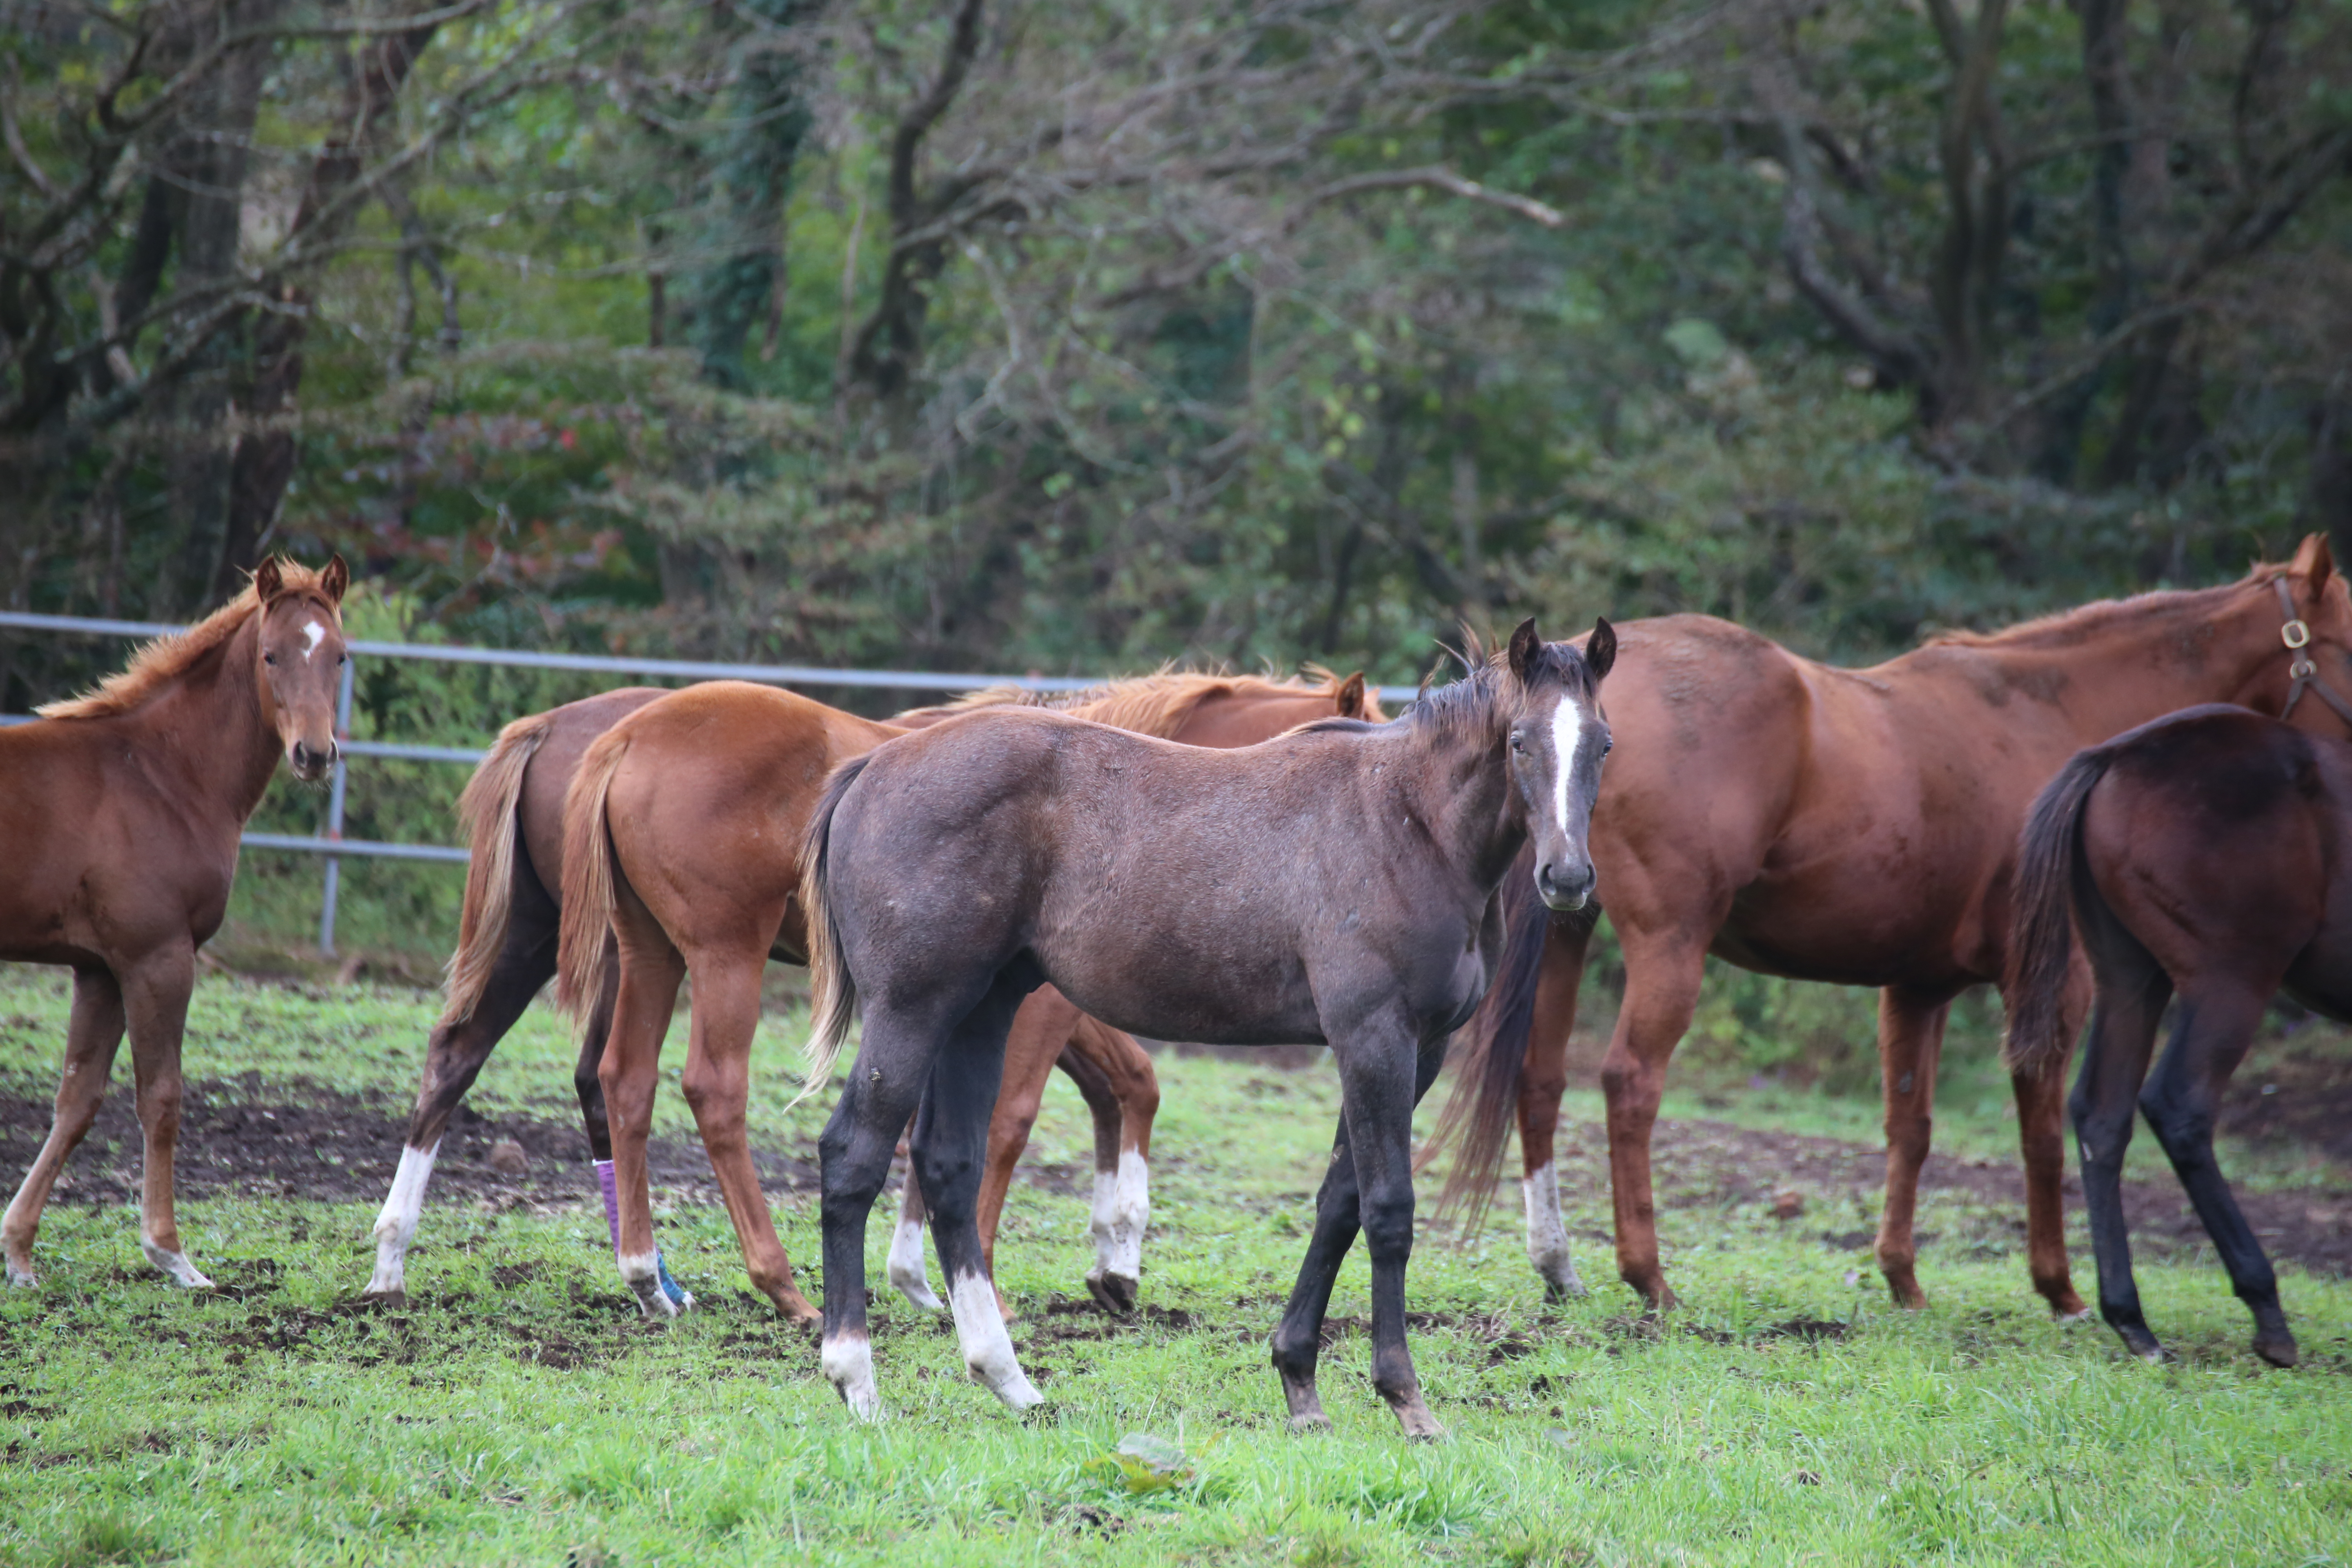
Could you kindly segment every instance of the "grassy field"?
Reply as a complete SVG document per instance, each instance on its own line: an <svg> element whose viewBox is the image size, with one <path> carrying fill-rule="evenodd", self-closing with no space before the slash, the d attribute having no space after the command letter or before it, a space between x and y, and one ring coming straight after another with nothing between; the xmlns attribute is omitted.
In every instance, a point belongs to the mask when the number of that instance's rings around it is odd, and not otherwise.
<svg viewBox="0 0 2352 1568"><path fill-rule="evenodd" d="M1142 1314L1117 1323L1082 1307L1087 1215L1055 1176L1087 1167L1087 1131L1076 1097L1057 1084L1009 1211L999 1257L1024 1361L1051 1404L1024 1424L965 1380L946 1323L878 1296L876 1352L888 1419L855 1426L818 1373L814 1342L749 1298L723 1215L682 1190L661 1195L664 1249L703 1305L674 1326L642 1324L621 1291L583 1167L540 1170L510 1196L470 1189L428 1201L403 1311L351 1310L369 1268L375 1172L320 1170L320 1188L370 1193L344 1203L269 1195L229 1179L181 1210L190 1251L224 1288L205 1298L173 1293L144 1268L122 1188L136 1146L86 1149L40 1237L41 1288L0 1295L0 1561L10 1563L2332 1563L2352 1561L2352 1285L2282 1269L2305 1367L2266 1373L2245 1350L2250 1322L2209 1258L2144 1265L2141 1289L2179 1363L2157 1369L2126 1359L2104 1328L2053 1326L2027 1289L2013 1214L1958 1192L1931 1194L1922 1214L1929 1311L1891 1311L1854 1237L1874 1218L1875 1193L1815 1185L1801 1225L1693 1179L1670 1188L1663 1229L1686 1310L1647 1323L1608 1277L1595 1100L1577 1097L1572 1225L1592 1299L1549 1308L1507 1226L1465 1246L1426 1237L1412 1270L1415 1354L1449 1443L1408 1447L1366 1384L1366 1275L1360 1258L1341 1279L1322 1385L1334 1432L1293 1437L1264 1348L1297 1258L1337 1102L1328 1068L1287 1073L1249 1062L1166 1058ZM250 985L215 979L200 986L187 1063L206 1099L395 1119L413 1085L433 999L409 991ZM569 1121L569 1043L553 1016L535 1011L484 1075L477 1131ZM0 968L0 1089L41 1100L53 1087L67 994L54 972ZM1667 1106L1716 1127L1868 1138L1869 1107L1780 1095ZM752 1117L762 1148L805 1154L823 1110L790 1110L797 1020L776 1019L763 1042ZM1938 1137L1963 1156L2007 1158L1998 1101L1958 1093ZM785 1243L804 1268L816 1246L814 1196L777 1193ZM2273 1158L2257 1179L2341 1192L2343 1172ZM1114 1457L1133 1435L1154 1438L1155 1465ZM660 1131L686 1135L684 1105L667 1093ZM887 1225L874 1226L870 1279L878 1286Z"/></svg>

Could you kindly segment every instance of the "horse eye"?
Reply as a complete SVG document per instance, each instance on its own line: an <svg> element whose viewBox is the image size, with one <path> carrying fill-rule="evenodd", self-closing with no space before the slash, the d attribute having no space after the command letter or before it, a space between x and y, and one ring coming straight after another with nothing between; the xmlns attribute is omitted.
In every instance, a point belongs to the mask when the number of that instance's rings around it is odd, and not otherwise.
<svg viewBox="0 0 2352 1568"><path fill-rule="evenodd" d="M264 659L265 665L274 667L278 661L273 654L265 653Z"/></svg>
<svg viewBox="0 0 2352 1568"><path fill-rule="evenodd" d="M1523 752L1525 748L1524 739L1520 735L1513 734L1510 739L1511 750L1515 752Z"/></svg>

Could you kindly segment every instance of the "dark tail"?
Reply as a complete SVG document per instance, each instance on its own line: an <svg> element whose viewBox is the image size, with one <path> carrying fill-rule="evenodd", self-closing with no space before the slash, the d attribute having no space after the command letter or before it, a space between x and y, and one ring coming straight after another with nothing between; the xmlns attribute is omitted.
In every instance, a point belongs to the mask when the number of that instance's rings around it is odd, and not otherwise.
<svg viewBox="0 0 2352 1568"><path fill-rule="evenodd" d="M1475 1015L1454 1036L1456 1070L1454 1088L1433 1136L1415 1163L1423 1168L1450 1143L1457 1148L1439 1198L1438 1215L1455 1219L1465 1232L1476 1228L1491 1198L1516 1116L1543 951L1552 916L1534 891L1531 850L1515 861L1504 882L1505 949L1495 981Z"/></svg>
<svg viewBox="0 0 2352 1568"><path fill-rule="evenodd" d="M2003 1055L2011 1073L2040 1078L2063 1062L2074 1045L2064 1026L2064 995L2073 958L2074 908L2100 902L2081 859L2079 829L2087 797L2110 767L2114 749L2104 745L2079 752L2038 795L2032 808L2021 842L2006 988L2008 1028Z"/></svg>
<svg viewBox="0 0 2352 1568"><path fill-rule="evenodd" d="M803 1089L793 1103L796 1104L828 1083L837 1054L848 1037L856 999L856 984L841 960L841 942L829 899L829 846L832 820L838 805L871 760L870 752L835 767L814 809L803 846L800 899L808 934L808 960L814 994L811 1030L806 1050L809 1065Z"/></svg>

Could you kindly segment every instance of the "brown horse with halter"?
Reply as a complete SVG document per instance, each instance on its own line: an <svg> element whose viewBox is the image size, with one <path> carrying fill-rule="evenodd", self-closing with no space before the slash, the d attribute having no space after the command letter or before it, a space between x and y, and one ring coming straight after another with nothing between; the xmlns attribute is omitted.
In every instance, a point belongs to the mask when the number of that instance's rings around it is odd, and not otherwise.
<svg viewBox="0 0 2352 1568"><path fill-rule="evenodd" d="M1591 837L1601 894L1625 957L1625 993L1603 1068L1619 1274L1655 1310L1674 1304L1659 1258L1648 1147L1669 1058L1691 1022L1708 952L1761 973L1878 988L1888 1175L1876 1258L1896 1301L1919 1307L1912 1225L1948 1007L1966 987L2004 977L2018 833L2034 794L2079 748L2190 703L2219 701L2279 713L2313 657L2346 659L2352 606L2321 538L2311 536L2287 566L2263 565L2229 585L2100 603L1990 635L1949 634L1882 665L1851 671L1806 660L1729 623L1694 615L1633 622L1620 629L1628 669L1612 683L1610 721L1625 744L1604 786ZM1512 941L1502 975L1470 1029L1445 1131L1462 1136L1446 1195L1475 1204L1490 1194L1512 1116L1520 1129L1528 1253L1554 1293L1580 1293L1558 1204L1552 1147L1591 921L1553 921L1510 881ZM2063 1233L2061 1098L2054 1075L2013 1078L2027 1181L2030 1268L2035 1288L2063 1317L2085 1311L2069 1277ZM2079 1018L2088 987L2078 984L2066 1016Z"/></svg>
<svg viewBox="0 0 2352 1568"><path fill-rule="evenodd" d="M976 1227L984 1125L996 1095L1008 1026L1026 995L1047 984L1106 1023L1149 1035L1237 1045L1328 1044L1341 1076L1345 1110L1318 1206L1316 1230L1273 1348L1294 1426L1327 1425L1315 1382L1322 1321L1340 1264L1360 1228L1371 1256L1374 1384L1412 1437L1438 1436L1406 1345L1404 1277L1412 1242L1412 1111L1490 980L1502 933L1496 889L1531 840L1538 891L1551 907L1577 907L1593 886L1584 836L1610 738L1598 704L1612 647L1603 622L1584 650L1540 641L1532 620L1517 628L1504 661L1477 660L1466 679L1424 696L1391 725L1330 719L1257 747L1218 752L1173 745L1052 714L999 710L898 740L835 772L809 827L803 890L815 994L810 1090L824 1086L861 999L865 1032L839 1103L822 1137L824 1373L860 1417L878 1414L863 1286L866 1221L910 1114L914 1166L928 1199L967 1370L1015 1410L1038 1403L1006 1334Z"/></svg>
<svg viewBox="0 0 2352 1568"><path fill-rule="evenodd" d="M685 975L694 978L688 1054L681 1079L754 1283L788 1317L817 1315L798 1291L748 1152L745 1131L750 1056L767 959L803 962L807 939L799 900L802 837L828 770L914 728L1016 703L997 693L881 724L769 689L719 681L669 695L615 725L587 750L566 802L558 998L579 1013L611 988L612 1013L598 1071L612 1123L620 1269L648 1315L670 1316L683 1304L665 1282L653 1237L645 1158L661 1046ZM1093 1026L1056 998L1040 996L1015 1031L1021 1053L992 1121L990 1142L991 1230L1054 1062L1074 1046L1124 1079L1111 1085L1126 1110L1117 1142L1097 1122L1097 1264L1087 1279L1098 1301L1121 1311L1133 1305L1149 1200L1144 1173L1157 1091L1147 1057L1124 1035ZM1082 717L1183 741L1188 734L1263 739L1315 719L1374 713L1360 675L1310 686L1247 678L1164 673L1049 701ZM937 1306L921 1274L919 1200L911 1192L890 1275L913 1301Z"/></svg>
<svg viewBox="0 0 2352 1568"><path fill-rule="evenodd" d="M2300 1355L2280 1303L2275 1273L2215 1161L2211 1137L2221 1096L2276 992L2340 1021L2352 1021L2352 746L2241 709L2208 705L2170 716L2076 754L2036 801L2020 848L2018 935L2011 952L2010 1060L2019 1073L2055 1076L2073 1043L2073 1020L2063 1005L2079 928L2096 990L2090 1038L2071 1100L2104 1316L2132 1352L2156 1363L2167 1355L2140 1310L2122 1204L2121 1172L2137 1108L2144 1110L2255 1323L2254 1352L2275 1366L2294 1366ZM2315 668L2310 689L2352 727L2352 707ZM2168 1000L2179 998L2170 1040L2148 1078L2155 1037Z"/></svg>
<svg viewBox="0 0 2352 1568"><path fill-rule="evenodd" d="M339 610L350 576L340 555L320 573L275 559L265 561L244 593L196 626L152 643L92 693L42 708L38 721L0 731L0 843L9 847L0 882L0 959L71 966L76 975L66 1053L51 1131L0 1225L9 1282L35 1284L31 1251L45 1203L66 1160L96 1119L127 1026L144 1142L141 1245L151 1263L179 1286L211 1287L184 1251L174 1220L173 1175L182 1090L181 1047L197 950L219 927L229 898L243 829L282 760L306 783L323 779L337 755L333 710L344 647Z"/></svg>

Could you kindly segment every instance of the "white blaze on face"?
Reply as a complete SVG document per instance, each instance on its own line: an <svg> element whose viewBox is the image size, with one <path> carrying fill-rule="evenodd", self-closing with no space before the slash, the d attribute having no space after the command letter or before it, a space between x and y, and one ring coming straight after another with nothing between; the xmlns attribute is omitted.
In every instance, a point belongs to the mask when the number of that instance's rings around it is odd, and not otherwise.
<svg viewBox="0 0 2352 1568"><path fill-rule="evenodd" d="M303 631L306 641L302 655L307 662L312 658L326 636L326 628L315 619L305 624Z"/></svg>
<svg viewBox="0 0 2352 1568"><path fill-rule="evenodd" d="M420 1217L422 1201L437 1152L438 1142L424 1150L404 1146L390 1192L373 1230L380 1248L368 1295L397 1294L404 1289L404 1254L412 1240Z"/></svg>
<svg viewBox="0 0 2352 1568"><path fill-rule="evenodd" d="M1031 1384L1021 1369L998 1307L994 1287L985 1276L976 1272L955 1277L950 1287L950 1301L969 1376L991 1389L1009 1408L1023 1412L1043 1402L1043 1396Z"/></svg>
<svg viewBox="0 0 2352 1568"><path fill-rule="evenodd" d="M1582 726L1582 718L1573 700L1564 695L1554 711L1553 727L1557 774L1555 784L1557 816L1563 834L1570 833L1569 795L1575 757Z"/></svg>

